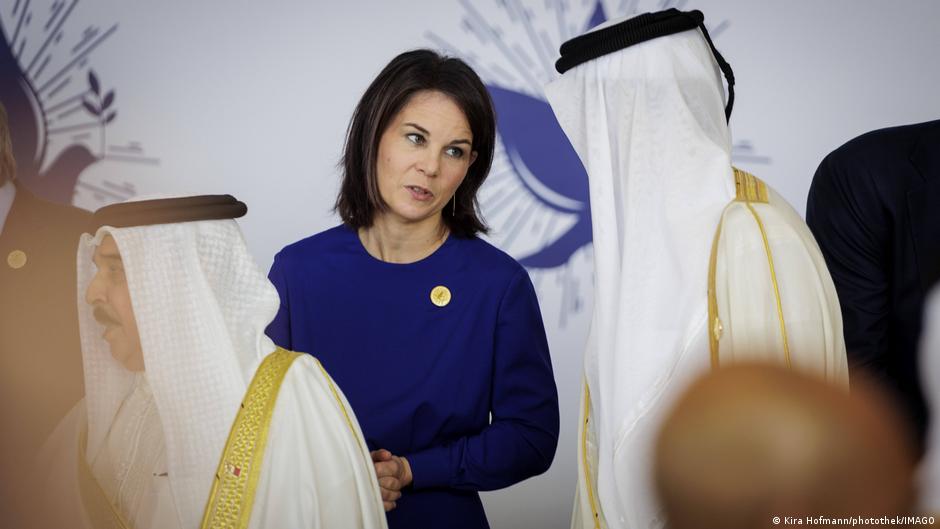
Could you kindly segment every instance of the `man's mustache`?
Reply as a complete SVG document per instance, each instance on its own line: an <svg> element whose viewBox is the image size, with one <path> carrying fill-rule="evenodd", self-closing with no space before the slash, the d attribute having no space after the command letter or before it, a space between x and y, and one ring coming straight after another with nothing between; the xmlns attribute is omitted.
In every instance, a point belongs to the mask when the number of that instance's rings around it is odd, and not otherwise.
<svg viewBox="0 0 940 529"><path fill-rule="evenodd" d="M106 326L109 325L120 325L120 322L109 314L101 307L96 307L93 312L93 315L96 321L101 324Z"/></svg>

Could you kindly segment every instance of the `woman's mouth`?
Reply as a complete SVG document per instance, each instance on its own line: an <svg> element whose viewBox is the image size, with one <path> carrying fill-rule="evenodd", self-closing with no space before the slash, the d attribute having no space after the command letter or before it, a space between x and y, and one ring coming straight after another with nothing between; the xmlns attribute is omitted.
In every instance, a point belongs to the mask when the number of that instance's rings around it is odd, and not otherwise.
<svg viewBox="0 0 940 529"><path fill-rule="evenodd" d="M429 201L434 197L433 193L429 190L420 186L412 185L408 185L404 187L410 192L413 199L420 201Z"/></svg>

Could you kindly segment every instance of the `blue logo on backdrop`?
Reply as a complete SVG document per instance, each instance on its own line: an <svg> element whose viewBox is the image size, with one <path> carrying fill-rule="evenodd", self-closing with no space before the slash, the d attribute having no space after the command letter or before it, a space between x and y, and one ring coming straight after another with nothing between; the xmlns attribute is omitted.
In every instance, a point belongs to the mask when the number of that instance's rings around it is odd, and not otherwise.
<svg viewBox="0 0 940 529"><path fill-rule="evenodd" d="M592 237L589 193L587 176L581 162L555 118L552 110L545 100L502 88L494 84L487 84L499 117L498 131L512 167L522 183L542 204L557 211L575 215L576 222L558 237L533 253L521 258L520 263L529 268L554 268L565 264L577 250L591 243ZM583 29L585 31L607 20L601 3L597 2L593 12Z"/></svg>
<svg viewBox="0 0 940 529"><path fill-rule="evenodd" d="M88 167L102 160L155 164L159 161L145 156L142 148L136 141L120 145L107 143L107 128L117 119L116 92L101 80L89 63L91 54L117 31L118 24L106 28L73 23L78 1L55 0L42 6L42 1L16 0L6 4L0 11L0 98L8 113L14 152L18 167L16 178L40 197L60 203L71 203L78 192L87 192L94 203L104 204L125 199L137 194L129 182L116 183L108 180L95 184L79 182L79 176Z"/></svg>
<svg viewBox="0 0 940 529"><path fill-rule="evenodd" d="M493 85L489 87L499 117L498 130L512 168L525 188L542 204L559 212L576 215L576 222L561 235L542 248L520 259L520 263L529 268L553 268L565 264L574 252L592 242L590 206L587 176L580 160L558 124L547 102Z"/></svg>
<svg viewBox="0 0 940 529"><path fill-rule="evenodd" d="M588 180L583 166L542 95L541 85L555 77L554 62L560 43L606 20L603 6L597 1L586 18L576 13L564 2L545 2L557 25L551 32L544 26L549 20L540 18L517 2L496 2L513 29L521 34L527 45L512 41L499 24L484 17L470 1L460 0L466 12L462 27L482 42L498 50L498 61L491 67L466 48L459 50L434 33L427 35L436 45L464 58L480 73L492 96L498 117L497 127L500 145L490 180L484 188L498 188L498 192L481 192L481 205L494 230L496 242L519 259L520 263L531 269L550 269L565 265L578 250L591 244L592 238ZM507 176L515 180L515 186L504 182ZM578 17L581 22L568 22Z"/></svg>

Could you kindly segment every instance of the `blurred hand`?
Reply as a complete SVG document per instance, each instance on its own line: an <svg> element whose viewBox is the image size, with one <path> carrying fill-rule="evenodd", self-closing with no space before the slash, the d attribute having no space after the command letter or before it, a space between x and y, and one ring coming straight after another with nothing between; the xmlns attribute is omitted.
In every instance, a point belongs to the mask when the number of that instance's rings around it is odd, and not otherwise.
<svg viewBox="0 0 940 529"><path fill-rule="evenodd" d="M412 482L412 476L410 466L406 458L394 455L390 451L383 449L371 451L371 456L382 495L383 505L387 512L397 507L396 501L401 497L401 489Z"/></svg>

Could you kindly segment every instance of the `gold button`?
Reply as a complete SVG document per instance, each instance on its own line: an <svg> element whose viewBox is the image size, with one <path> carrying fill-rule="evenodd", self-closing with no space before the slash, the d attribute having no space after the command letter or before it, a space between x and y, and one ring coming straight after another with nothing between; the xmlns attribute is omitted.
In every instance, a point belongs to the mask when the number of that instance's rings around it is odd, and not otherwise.
<svg viewBox="0 0 940 529"><path fill-rule="evenodd" d="M430 296L431 302L435 305L439 307L444 307L450 302L451 298L451 292L447 287L443 286L437 286L432 289Z"/></svg>
<svg viewBox="0 0 940 529"><path fill-rule="evenodd" d="M20 250L13 250L8 254L7 258L7 262L10 268L15 269L21 268L25 265L27 261L27 257L26 253Z"/></svg>

